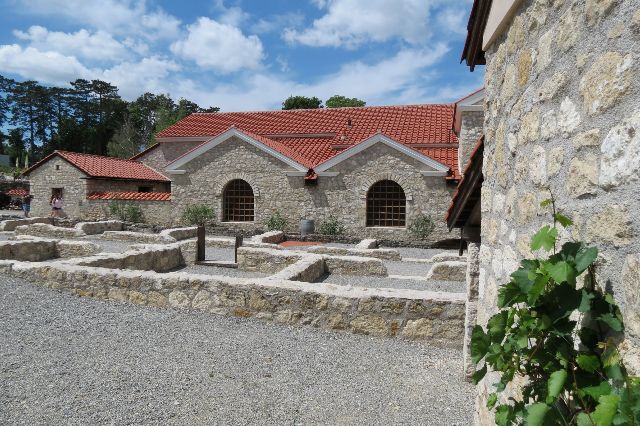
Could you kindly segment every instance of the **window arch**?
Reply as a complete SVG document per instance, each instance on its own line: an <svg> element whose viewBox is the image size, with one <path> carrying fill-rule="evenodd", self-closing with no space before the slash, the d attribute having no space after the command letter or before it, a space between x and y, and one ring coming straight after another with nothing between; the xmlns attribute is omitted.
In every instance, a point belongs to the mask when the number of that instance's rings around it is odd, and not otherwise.
<svg viewBox="0 0 640 426"><path fill-rule="evenodd" d="M391 180L381 180L372 185L367 193L366 202L366 226L400 227L404 227L406 223L406 197L403 189L399 184Z"/></svg>
<svg viewBox="0 0 640 426"><path fill-rule="evenodd" d="M254 221L254 194L250 185L245 181L241 179L235 179L228 182L223 191L223 222L250 222Z"/></svg>

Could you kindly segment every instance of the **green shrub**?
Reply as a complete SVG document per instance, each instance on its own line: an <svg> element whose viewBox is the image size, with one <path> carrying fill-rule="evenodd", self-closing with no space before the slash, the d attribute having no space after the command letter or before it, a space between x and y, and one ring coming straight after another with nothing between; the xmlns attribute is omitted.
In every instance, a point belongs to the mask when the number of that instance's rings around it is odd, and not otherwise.
<svg viewBox="0 0 640 426"><path fill-rule="evenodd" d="M215 216L214 209L211 207L204 204L194 204L186 207L182 215L182 220L186 223L191 225L204 226L208 224L212 224L214 220Z"/></svg>
<svg viewBox="0 0 640 426"><path fill-rule="evenodd" d="M116 200L112 200L109 204L109 209L111 214L115 216L122 221L138 223L143 222L143 212L140 206L133 203L120 201Z"/></svg>
<svg viewBox="0 0 640 426"><path fill-rule="evenodd" d="M474 364L484 360L484 365L475 372L473 379L476 383L485 376L488 367L501 375L495 386L495 392L489 395L487 407L495 410L496 424L501 425L640 425L640 378L630 378L621 360L617 345L623 338L624 328L622 316L612 294L597 284L594 263L598 254L598 249L576 241L565 242L558 251L558 223L565 228L573 224L569 218L557 212L554 201L550 199L543 202L542 207L552 206L553 226L546 225L531 238L532 251L542 250L548 254L541 258L525 259L511 276L511 280L498 290L498 313L488 320L486 331L477 324L472 331L471 354ZM503 392L515 377L528 378L521 390L523 398L519 400L503 397L498 405L499 394Z"/></svg>
<svg viewBox="0 0 640 426"><path fill-rule="evenodd" d="M412 236L420 240L426 240L431 234L435 228L435 225L430 215L421 214L416 217L416 219L408 226L407 230Z"/></svg>
<svg viewBox="0 0 640 426"><path fill-rule="evenodd" d="M329 215L329 217L325 221L321 222L318 228L318 233L325 235L340 235L344 233L345 229L344 225L333 215Z"/></svg>
<svg viewBox="0 0 640 426"><path fill-rule="evenodd" d="M278 230L283 232L289 222L284 218L279 211L275 211L269 219L267 220L266 225L269 231Z"/></svg>

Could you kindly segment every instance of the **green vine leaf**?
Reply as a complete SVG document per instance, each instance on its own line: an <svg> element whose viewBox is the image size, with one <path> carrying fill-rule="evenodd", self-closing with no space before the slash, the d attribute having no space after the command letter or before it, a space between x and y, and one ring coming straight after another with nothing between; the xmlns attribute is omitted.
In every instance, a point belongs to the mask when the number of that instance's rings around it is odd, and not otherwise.
<svg viewBox="0 0 640 426"><path fill-rule="evenodd" d="M526 426L540 426L544 424L544 419L546 415L550 408L547 404L543 403L535 403L527 407L526 413L527 412L525 423Z"/></svg>
<svg viewBox="0 0 640 426"><path fill-rule="evenodd" d="M613 330L618 332L622 331L623 328L622 323L617 317L610 313L606 313L599 316L597 319L607 324Z"/></svg>
<svg viewBox="0 0 640 426"><path fill-rule="evenodd" d="M575 258L575 265L577 273L580 274L583 272L594 262L598 255L598 249L595 247L590 247L578 253Z"/></svg>
<svg viewBox="0 0 640 426"><path fill-rule="evenodd" d="M511 424L515 419L515 415L513 407L506 405L499 405L496 410L495 419L496 425L501 426L506 426Z"/></svg>
<svg viewBox="0 0 640 426"><path fill-rule="evenodd" d="M474 385L476 385L483 379L487 372L487 368L486 364L479 370L475 371L472 375L472 381Z"/></svg>
<svg viewBox="0 0 640 426"><path fill-rule="evenodd" d="M610 394L601 396L598 400L599 402L595 410L592 414L592 417L595 421L598 426L611 426L620 400L619 396L614 394Z"/></svg>
<svg viewBox="0 0 640 426"><path fill-rule="evenodd" d="M497 395L496 393L492 393L488 396L487 403L487 408L492 409L495 405L497 401Z"/></svg>
<svg viewBox="0 0 640 426"><path fill-rule="evenodd" d="M554 219L564 227L566 228L567 227L573 225L573 221L569 218L559 213L557 213L553 215Z"/></svg>
<svg viewBox="0 0 640 426"><path fill-rule="evenodd" d="M568 262L564 261L560 261L553 264L549 264L545 265L545 270L549 273L550 277L554 279L557 283L570 282L575 281L575 272L572 266Z"/></svg>
<svg viewBox="0 0 640 426"><path fill-rule="evenodd" d="M598 370L600 366L600 362L598 357L594 355L581 354L576 357L576 361L580 368L588 372L592 373Z"/></svg>
<svg viewBox="0 0 640 426"><path fill-rule="evenodd" d="M549 198L550 199L546 199L540 202L540 206L543 208L545 208L551 205L553 201L553 200Z"/></svg>
<svg viewBox="0 0 640 426"><path fill-rule="evenodd" d="M546 400L547 404L551 404L558 396L562 390L568 374L566 370L557 370L551 374L547 383L547 392L548 394Z"/></svg>
<svg viewBox="0 0 640 426"><path fill-rule="evenodd" d="M582 412L578 414L577 419L577 425L580 426L594 426L593 422L586 413Z"/></svg>
<svg viewBox="0 0 640 426"><path fill-rule="evenodd" d="M542 248L546 251L550 251L555 245L557 238L558 232L556 228L546 225L538 231L531 239L531 249L535 251Z"/></svg>
<svg viewBox="0 0 640 426"><path fill-rule="evenodd" d="M580 304L578 308L578 311L584 313L588 312L591 308L591 301L596 297L591 293L582 288L581 293L581 299Z"/></svg>
<svg viewBox="0 0 640 426"><path fill-rule="evenodd" d="M487 353L491 342L489 337L484 331L481 326L477 325L472 329L471 342L471 353L472 361L477 364Z"/></svg>
<svg viewBox="0 0 640 426"><path fill-rule="evenodd" d="M579 390L579 394L582 396L588 395L596 401L602 396L605 395L610 394L612 389L609 383L605 381L606 382L602 382L597 386L586 387Z"/></svg>

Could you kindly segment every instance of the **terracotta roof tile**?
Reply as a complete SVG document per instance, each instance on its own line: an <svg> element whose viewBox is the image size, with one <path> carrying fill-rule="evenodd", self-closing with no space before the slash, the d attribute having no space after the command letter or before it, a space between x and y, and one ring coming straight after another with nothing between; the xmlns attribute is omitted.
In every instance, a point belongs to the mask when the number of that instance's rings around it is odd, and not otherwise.
<svg viewBox="0 0 640 426"><path fill-rule="evenodd" d="M214 113L199 113L193 114L157 134L156 138L205 137L214 137L234 127L303 165L312 168L341 152L336 146L346 148L356 144L379 132L392 139L409 146L413 144L451 144L452 147L414 148L420 152L452 168L453 175L449 178L459 178L457 162L458 139L453 130L454 104L426 105L338 108L279 111Z"/></svg>
<svg viewBox="0 0 640 426"><path fill-rule="evenodd" d="M5 194L10 196L13 197L23 197L29 194L29 191L23 188L13 188L6 191Z"/></svg>
<svg viewBox="0 0 640 426"><path fill-rule="evenodd" d="M92 192L87 197L88 200L124 200L147 201L171 201L171 193L167 192Z"/></svg>
<svg viewBox="0 0 640 426"><path fill-rule="evenodd" d="M28 174L55 156L60 156L67 161L90 177L154 181L169 181L169 179L150 167L138 161L122 159L104 156L63 151L55 151L40 161L23 173Z"/></svg>

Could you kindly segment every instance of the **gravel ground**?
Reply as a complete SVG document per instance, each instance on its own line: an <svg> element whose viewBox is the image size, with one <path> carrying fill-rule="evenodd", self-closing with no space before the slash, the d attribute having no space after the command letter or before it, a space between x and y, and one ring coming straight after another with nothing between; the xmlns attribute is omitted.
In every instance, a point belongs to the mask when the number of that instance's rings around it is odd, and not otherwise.
<svg viewBox="0 0 640 426"><path fill-rule="evenodd" d="M202 313L179 312L80 298L0 275L0 424L287 424L385 424L466 425L472 423L473 387L461 378L461 351L440 349L396 339L374 338L302 327L293 328L247 319L225 318Z"/></svg>
<svg viewBox="0 0 640 426"><path fill-rule="evenodd" d="M410 262L394 261L386 261L382 260L387 269L389 275L394 275L417 276L425 277L431 268L432 265L427 263Z"/></svg>
<svg viewBox="0 0 640 426"><path fill-rule="evenodd" d="M124 241L116 241L104 240L99 238L95 238L95 236L90 236L88 237L83 237L77 238L74 240L84 241L88 241L96 244L101 247L103 252L116 253L121 253L127 250L130 245L135 244L134 242Z"/></svg>
<svg viewBox="0 0 640 426"><path fill-rule="evenodd" d="M407 247L394 247L393 249L398 250L403 258L409 258L428 259L432 257L433 255L445 252L450 253L457 253L457 250L431 249L427 249Z"/></svg>
<svg viewBox="0 0 640 426"><path fill-rule="evenodd" d="M183 272L199 274L216 275L228 276L232 277L243 278L259 278L268 276L270 274L261 273L259 272L245 271L233 268L216 267L212 266L198 265L191 265L181 269L177 272Z"/></svg>
<svg viewBox="0 0 640 426"><path fill-rule="evenodd" d="M356 287L387 288L424 290L462 293L466 293L466 284L463 282L447 281L421 280L401 279L390 277L366 276L353 276L329 274L319 281L325 283L348 286L349 285Z"/></svg>

